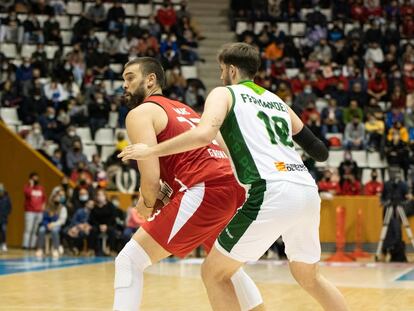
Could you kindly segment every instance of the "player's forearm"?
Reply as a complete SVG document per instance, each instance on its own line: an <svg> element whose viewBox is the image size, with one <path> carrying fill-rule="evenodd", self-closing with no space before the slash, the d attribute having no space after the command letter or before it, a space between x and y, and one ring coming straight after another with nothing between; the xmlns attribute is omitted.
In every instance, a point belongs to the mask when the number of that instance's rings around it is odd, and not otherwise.
<svg viewBox="0 0 414 311"><path fill-rule="evenodd" d="M157 182L153 182L147 183L149 182L143 183L141 184L140 193L142 196L147 207L153 207L155 203L160 189L160 185L158 180Z"/></svg>
<svg viewBox="0 0 414 311"><path fill-rule="evenodd" d="M156 156L163 156L180 153L199 148L203 147L209 144L215 137L210 137L209 133L201 128L197 127L193 129L184 133L173 138L151 147L151 155Z"/></svg>

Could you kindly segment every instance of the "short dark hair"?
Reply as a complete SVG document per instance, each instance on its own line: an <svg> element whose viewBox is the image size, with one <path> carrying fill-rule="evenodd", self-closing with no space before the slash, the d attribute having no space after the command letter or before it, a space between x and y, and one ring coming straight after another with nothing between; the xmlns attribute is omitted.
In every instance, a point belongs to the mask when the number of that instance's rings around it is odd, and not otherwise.
<svg viewBox="0 0 414 311"><path fill-rule="evenodd" d="M157 80L157 84L162 88L164 88L166 83L165 73L163 68L161 64L156 58L150 57L139 57L132 60L125 64L124 69L125 69L130 66L136 64L140 65L140 69L143 76L145 77L152 73L155 74Z"/></svg>
<svg viewBox="0 0 414 311"><path fill-rule="evenodd" d="M258 49L253 46L245 43L237 42L239 43L232 43L224 45L218 55L218 59L220 63L227 65L232 65L236 67L246 75L250 78L252 78L255 76L261 65L261 60Z"/></svg>

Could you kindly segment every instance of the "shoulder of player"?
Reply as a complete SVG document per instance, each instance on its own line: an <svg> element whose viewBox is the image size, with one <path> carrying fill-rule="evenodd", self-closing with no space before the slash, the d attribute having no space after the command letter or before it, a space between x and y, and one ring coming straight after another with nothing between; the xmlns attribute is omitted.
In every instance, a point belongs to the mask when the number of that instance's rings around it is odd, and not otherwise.
<svg viewBox="0 0 414 311"><path fill-rule="evenodd" d="M158 116L162 113L165 112L164 109L155 103L151 102L145 102L130 111L129 112L127 116L127 120L130 119L136 120L139 119L145 119Z"/></svg>

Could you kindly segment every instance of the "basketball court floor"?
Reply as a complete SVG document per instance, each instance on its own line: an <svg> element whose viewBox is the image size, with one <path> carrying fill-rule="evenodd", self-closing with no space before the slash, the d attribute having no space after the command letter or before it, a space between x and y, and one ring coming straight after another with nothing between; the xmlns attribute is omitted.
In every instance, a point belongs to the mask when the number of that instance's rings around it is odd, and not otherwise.
<svg viewBox="0 0 414 311"><path fill-rule="evenodd" d="M47 259L37 260L32 253L12 250L5 254L0 254L0 310L15 311L19 310L66 311L98 311L111 310L113 294L112 288L114 271L113 258L96 258L64 257L58 260ZM337 285L345 295L352 310L377 311L414 311L414 264L389 264L366 262L344 264L332 263L321 263L321 272ZM169 259L148 269L145 275L145 286L142 311L162 311L211 310L199 274L201 259L173 260ZM263 295L268 310L303 311L321 310L316 304L294 281L290 275L286 261L264 260L246 266L246 270L257 283Z"/></svg>

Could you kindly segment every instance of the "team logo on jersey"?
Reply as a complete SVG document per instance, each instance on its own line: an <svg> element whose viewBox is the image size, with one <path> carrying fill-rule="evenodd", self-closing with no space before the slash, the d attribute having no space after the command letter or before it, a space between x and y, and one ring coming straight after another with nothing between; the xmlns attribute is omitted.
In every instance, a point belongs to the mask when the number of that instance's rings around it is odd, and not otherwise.
<svg viewBox="0 0 414 311"><path fill-rule="evenodd" d="M187 115L192 114L185 109L187 108L173 108L173 109L177 114L182 115Z"/></svg>
<svg viewBox="0 0 414 311"><path fill-rule="evenodd" d="M277 170L281 172L296 171L307 171L307 169L305 165L303 164L290 164L283 162L276 162L274 163Z"/></svg>

